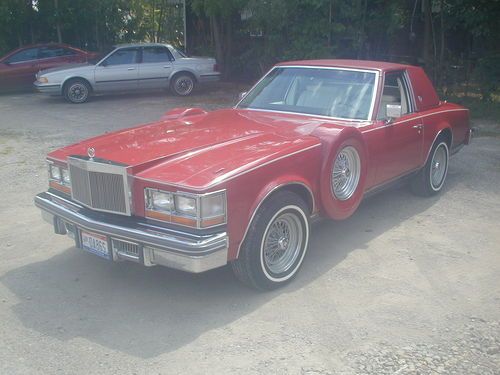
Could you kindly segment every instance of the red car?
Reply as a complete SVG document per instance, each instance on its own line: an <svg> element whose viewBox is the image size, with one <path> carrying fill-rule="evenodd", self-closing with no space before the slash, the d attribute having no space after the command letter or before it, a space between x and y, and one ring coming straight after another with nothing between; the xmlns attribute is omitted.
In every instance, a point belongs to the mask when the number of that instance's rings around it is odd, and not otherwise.
<svg viewBox="0 0 500 375"><path fill-rule="evenodd" d="M97 56L97 53L89 52L63 44L36 44L22 47L11 52L0 59L0 91L8 91L18 89L31 89L35 76L38 71L71 63L82 63Z"/></svg>
<svg viewBox="0 0 500 375"><path fill-rule="evenodd" d="M421 68L382 62L335 60L287 62L277 65L246 94L234 108L207 112L199 108L177 109L169 112L158 122L103 135L51 152L48 156L49 190L36 196L35 202L58 234L69 234L77 246L109 260L129 260L146 266L161 265L192 272L201 272L230 263L237 277L246 284L261 289L273 289L289 281L298 271L308 247L311 220L318 216L339 220L349 217L366 195L404 177L409 178L414 192L424 196L434 195L443 189L450 156L470 141L469 111L461 106L440 101L431 83Z"/></svg>

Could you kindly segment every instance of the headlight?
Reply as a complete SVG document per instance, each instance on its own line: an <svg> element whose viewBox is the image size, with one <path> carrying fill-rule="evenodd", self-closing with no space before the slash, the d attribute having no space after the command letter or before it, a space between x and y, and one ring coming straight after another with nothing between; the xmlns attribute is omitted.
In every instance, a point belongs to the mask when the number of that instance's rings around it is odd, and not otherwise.
<svg viewBox="0 0 500 375"><path fill-rule="evenodd" d="M67 194L71 194L71 190L70 188L71 184L69 172L67 168L57 165L49 161L48 167L49 179L49 186L54 189L61 191Z"/></svg>
<svg viewBox="0 0 500 375"><path fill-rule="evenodd" d="M196 216L197 213L196 200L194 197L188 197L179 195L175 195L175 208L177 212L183 214L191 216Z"/></svg>
<svg viewBox="0 0 500 375"><path fill-rule="evenodd" d="M54 180L59 181L61 180L61 168L55 165L50 165L49 170L50 178Z"/></svg>
<svg viewBox="0 0 500 375"><path fill-rule="evenodd" d="M173 207L173 195L170 193L161 191L157 191L151 190L149 195L147 204L147 208L157 211L161 211L170 212Z"/></svg>
<svg viewBox="0 0 500 375"><path fill-rule="evenodd" d="M38 82L43 83L48 83L48 79L45 77L39 77L38 80Z"/></svg>
<svg viewBox="0 0 500 375"><path fill-rule="evenodd" d="M149 188L145 188L145 216L149 218L191 227L200 228L206 228L226 223L226 196L225 191L221 191L207 194L194 194L178 192L168 192Z"/></svg>
<svg viewBox="0 0 500 375"><path fill-rule="evenodd" d="M70 184L70 177L68 169L61 168L61 180L63 184L69 186Z"/></svg>

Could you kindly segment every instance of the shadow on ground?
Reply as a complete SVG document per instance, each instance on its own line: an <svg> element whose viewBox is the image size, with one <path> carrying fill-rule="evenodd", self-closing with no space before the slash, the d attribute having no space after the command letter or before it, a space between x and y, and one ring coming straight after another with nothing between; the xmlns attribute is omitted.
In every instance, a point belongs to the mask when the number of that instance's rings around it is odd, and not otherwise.
<svg viewBox="0 0 500 375"><path fill-rule="evenodd" d="M309 251L302 269L297 278L285 288L269 293L259 293L242 286L233 277L229 266L200 275L193 275L162 268L145 268L138 265L125 263L110 263L73 247L48 260L24 266L9 272L0 280L20 299L13 309L15 314L27 328L63 341L78 337L82 337L94 343L141 358L149 358L175 350L191 342L204 333L226 325L251 313L267 302L279 295L290 293L307 286L325 273L333 269L352 251L368 249L370 241L397 226L402 222L426 210L440 198L423 199L413 196L405 186L382 193L367 200L350 219L340 222L323 221L317 224L313 230ZM458 179L451 176L447 182L446 189L452 188Z"/></svg>

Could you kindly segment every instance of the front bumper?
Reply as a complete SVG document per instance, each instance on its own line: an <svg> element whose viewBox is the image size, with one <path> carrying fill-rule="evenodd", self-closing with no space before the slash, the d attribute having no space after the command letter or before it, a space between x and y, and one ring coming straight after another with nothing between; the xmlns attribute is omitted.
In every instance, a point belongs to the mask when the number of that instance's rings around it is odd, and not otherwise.
<svg viewBox="0 0 500 375"><path fill-rule="evenodd" d="M61 95L61 85L59 84L52 84L46 83L48 84L37 82L39 81L34 81L33 85L36 91L46 94L51 95Z"/></svg>
<svg viewBox="0 0 500 375"><path fill-rule="evenodd" d="M160 265L189 272L197 273L224 266L227 262L228 245L229 241L226 232L204 235L197 235L181 231L168 229L132 219L126 222L122 219L112 223L109 219L103 220L104 215L92 216L87 209L71 201L49 192L39 193L35 198L35 205L42 210L42 217L52 225L56 234L67 234L75 240L75 245L81 248L81 231L83 230L102 235L106 237L111 254L111 259L116 261L121 260L133 261L147 266ZM132 245L135 252L126 251ZM118 244L129 244L124 246Z"/></svg>

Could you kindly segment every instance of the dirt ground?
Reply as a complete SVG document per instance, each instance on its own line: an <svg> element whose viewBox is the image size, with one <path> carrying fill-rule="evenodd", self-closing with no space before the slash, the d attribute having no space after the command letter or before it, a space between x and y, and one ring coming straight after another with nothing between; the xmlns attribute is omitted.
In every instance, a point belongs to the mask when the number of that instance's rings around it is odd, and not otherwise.
<svg viewBox="0 0 500 375"><path fill-rule="evenodd" d="M384 192L365 201L351 219L341 222L324 221L314 226L309 251L299 275L288 287L269 293L259 293L239 285L227 267L196 276L163 268L147 268L125 263L113 264L74 248L69 238L54 235L33 204L33 196L48 186L44 159L46 152L85 137L157 119L170 107L198 105L210 109L232 105L240 88L222 84L218 89L203 91L185 100L161 93L96 98L84 105L68 105L60 99L28 94L0 96L0 337L0 374L397 374L500 374L500 137L480 137L452 158L445 190L439 196L428 199L414 197L405 186Z"/></svg>

